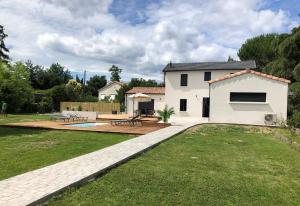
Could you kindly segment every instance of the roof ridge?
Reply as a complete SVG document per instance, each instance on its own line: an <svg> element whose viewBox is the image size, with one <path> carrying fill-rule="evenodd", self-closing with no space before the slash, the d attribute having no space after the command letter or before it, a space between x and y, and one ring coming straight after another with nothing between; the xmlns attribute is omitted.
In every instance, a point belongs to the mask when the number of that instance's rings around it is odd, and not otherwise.
<svg viewBox="0 0 300 206"><path fill-rule="evenodd" d="M230 62L226 61L215 61L199 62L172 62L172 64L197 64L212 63L239 63L243 62L256 61L254 60L246 60L242 61L228 61Z"/></svg>
<svg viewBox="0 0 300 206"><path fill-rule="evenodd" d="M278 77L268 74L252 70L248 69L247 69L235 73L226 75L213 80L208 81L209 84L221 81L228 79L245 74L254 74L258 76L260 76L274 80L279 81L286 83L291 83L291 81L287 79Z"/></svg>

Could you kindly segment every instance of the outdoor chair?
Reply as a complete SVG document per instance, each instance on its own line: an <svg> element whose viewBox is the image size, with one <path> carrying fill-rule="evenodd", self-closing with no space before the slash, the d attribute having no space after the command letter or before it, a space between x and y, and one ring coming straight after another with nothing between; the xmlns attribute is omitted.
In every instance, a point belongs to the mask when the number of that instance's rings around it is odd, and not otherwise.
<svg viewBox="0 0 300 206"><path fill-rule="evenodd" d="M115 120L111 120L111 125L114 126L122 126L126 125L133 126L142 126L142 121L139 119L137 118L140 116L136 116L130 119L125 119Z"/></svg>
<svg viewBox="0 0 300 206"><path fill-rule="evenodd" d="M72 117L68 116L70 115L55 114L54 115L50 115L50 120L55 120L53 121L59 120L63 120L64 122L67 121L69 122Z"/></svg>
<svg viewBox="0 0 300 206"><path fill-rule="evenodd" d="M80 121L88 121L88 117L84 117L78 114L74 114L73 116Z"/></svg>

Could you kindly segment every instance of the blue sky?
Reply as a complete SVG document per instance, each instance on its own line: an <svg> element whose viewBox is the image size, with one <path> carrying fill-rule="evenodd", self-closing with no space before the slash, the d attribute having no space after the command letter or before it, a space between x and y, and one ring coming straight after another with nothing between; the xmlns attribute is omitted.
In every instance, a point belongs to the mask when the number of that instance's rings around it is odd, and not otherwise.
<svg viewBox="0 0 300 206"><path fill-rule="evenodd" d="M48 66L55 61L64 65L75 74L82 74L83 70L87 70L89 76L96 74L109 76L108 69L113 63L123 69L122 77L125 82L133 77L151 78L158 80L163 80L161 71L168 62L222 61L227 59L229 55L237 59L237 51L246 39L262 34L289 32L291 28L299 25L300 19L298 15L300 8L299 0L184 0L126 0L88 0L84 1L78 0L33 0L29 1L19 0L0 0L0 24L4 25L8 37L6 43L10 49L10 56L15 61L31 59L33 63Z"/></svg>

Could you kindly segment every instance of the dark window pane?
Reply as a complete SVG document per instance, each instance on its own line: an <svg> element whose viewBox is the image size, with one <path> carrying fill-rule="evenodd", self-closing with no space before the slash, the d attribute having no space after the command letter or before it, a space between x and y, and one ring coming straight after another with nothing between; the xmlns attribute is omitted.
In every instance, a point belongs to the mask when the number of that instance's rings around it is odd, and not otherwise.
<svg viewBox="0 0 300 206"><path fill-rule="evenodd" d="M244 93L238 92L231 92L230 95L230 101L233 102L266 102L266 93L254 93L242 92Z"/></svg>
<svg viewBox="0 0 300 206"><path fill-rule="evenodd" d="M204 75L204 81L210 81L211 79L211 72L205 72Z"/></svg>
<svg viewBox="0 0 300 206"><path fill-rule="evenodd" d="M202 106L202 117L209 117L209 113L210 99L209 97L203 97Z"/></svg>
<svg viewBox="0 0 300 206"><path fill-rule="evenodd" d="M187 86L188 82L188 74L181 74L181 86Z"/></svg>
<svg viewBox="0 0 300 206"><path fill-rule="evenodd" d="M187 109L187 99L180 99L180 111L186 111Z"/></svg>

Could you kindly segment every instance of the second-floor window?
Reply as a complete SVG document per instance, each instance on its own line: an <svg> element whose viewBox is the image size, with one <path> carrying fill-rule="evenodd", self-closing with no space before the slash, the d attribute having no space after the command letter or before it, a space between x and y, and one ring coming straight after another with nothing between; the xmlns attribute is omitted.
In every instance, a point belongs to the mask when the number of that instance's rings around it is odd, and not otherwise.
<svg viewBox="0 0 300 206"><path fill-rule="evenodd" d="M210 81L211 79L211 72L204 72L204 81Z"/></svg>
<svg viewBox="0 0 300 206"><path fill-rule="evenodd" d="M181 74L181 80L180 85L183 86L187 86L188 84L188 74Z"/></svg>

